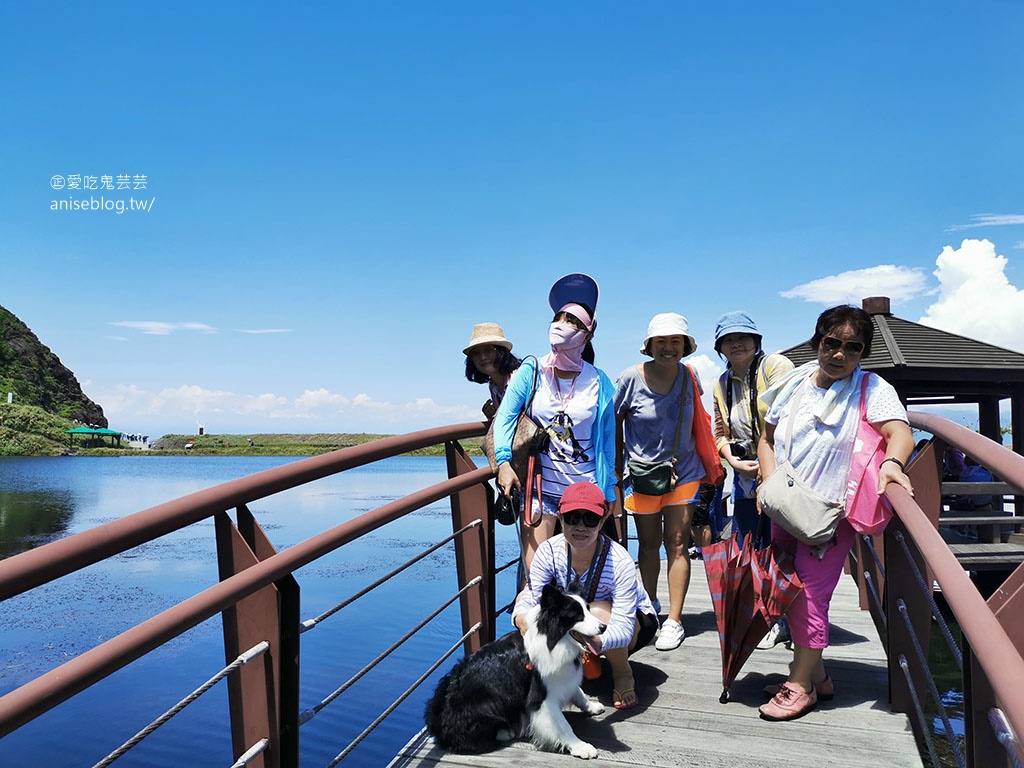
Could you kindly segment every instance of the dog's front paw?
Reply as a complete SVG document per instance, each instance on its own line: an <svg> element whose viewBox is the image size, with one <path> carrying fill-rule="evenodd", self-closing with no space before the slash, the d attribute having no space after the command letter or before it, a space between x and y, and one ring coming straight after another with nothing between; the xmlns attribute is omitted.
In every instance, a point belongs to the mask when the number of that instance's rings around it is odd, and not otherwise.
<svg viewBox="0 0 1024 768"><path fill-rule="evenodd" d="M569 750L571 755L582 759L594 759L598 757L598 751L594 746L586 742L580 741L570 746Z"/></svg>
<svg viewBox="0 0 1024 768"><path fill-rule="evenodd" d="M591 716L602 714L605 710L605 706L599 702L590 700L587 700L584 707L581 708L585 713Z"/></svg>

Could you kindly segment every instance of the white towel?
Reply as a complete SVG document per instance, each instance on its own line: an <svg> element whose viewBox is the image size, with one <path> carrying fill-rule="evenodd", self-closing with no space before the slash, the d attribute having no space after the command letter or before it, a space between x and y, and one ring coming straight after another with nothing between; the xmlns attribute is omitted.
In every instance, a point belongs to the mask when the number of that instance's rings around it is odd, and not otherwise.
<svg viewBox="0 0 1024 768"><path fill-rule="evenodd" d="M814 411L815 418L824 425L834 427L841 421L846 408L852 404L859 409L859 404L860 382L865 373L858 364L850 376L833 382L822 400ZM796 391L798 386L817 372L819 366L816 361L811 361L789 372L772 387L760 396L760 400L771 407L783 408Z"/></svg>

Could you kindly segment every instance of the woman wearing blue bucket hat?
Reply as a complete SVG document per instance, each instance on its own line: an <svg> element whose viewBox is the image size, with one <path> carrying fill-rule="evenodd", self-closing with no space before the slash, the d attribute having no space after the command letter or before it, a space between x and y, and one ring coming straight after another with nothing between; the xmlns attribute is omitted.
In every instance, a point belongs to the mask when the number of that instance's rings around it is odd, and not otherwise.
<svg viewBox="0 0 1024 768"><path fill-rule="evenodd" d="M762 336L752 318L744 311L731 311L722 315L717 322L715 333L715 351L727 361L726 369L714 386L714 434L720 454L732 468L734 477L733 497L733 530L741 544L748 533L755 537L754 547L767 543L758 539L758 515L755 498L755 487L758 465L756 453L758 440L764 429L764 418L767 408L759 399L760 395L795 366L782 354L765 354L762 347Z"/></svg>

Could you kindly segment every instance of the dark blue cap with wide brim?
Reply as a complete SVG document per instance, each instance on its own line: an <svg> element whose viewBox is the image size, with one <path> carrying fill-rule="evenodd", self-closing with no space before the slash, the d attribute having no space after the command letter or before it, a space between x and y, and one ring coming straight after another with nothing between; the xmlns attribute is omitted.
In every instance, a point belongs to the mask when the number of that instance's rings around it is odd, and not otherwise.
<svg viewBox="0 0 1024 768"><path fill-rule="evenodd" d="M557 313L565 305L571 303L578 303L586 306L596 315L599 292L598 284L590 276L580 273L572 273L560 278L552 287L549 294L549 304L553 312Z"/></svg>

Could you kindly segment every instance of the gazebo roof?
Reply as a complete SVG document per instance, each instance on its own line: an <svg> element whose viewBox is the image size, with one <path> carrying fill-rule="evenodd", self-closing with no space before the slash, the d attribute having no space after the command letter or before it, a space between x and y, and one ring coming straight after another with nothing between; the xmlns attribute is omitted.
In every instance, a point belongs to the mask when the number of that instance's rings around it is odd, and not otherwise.
<svg viewBox="0 0 1024 768"><path fill-rule="evenodd" d="M86 435L113 436L120 437L121 433L117 431L106 428L94 428L82 426L64 431L68 434Z"/></svg>

